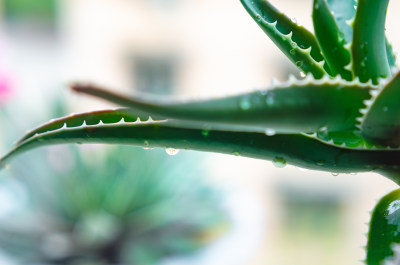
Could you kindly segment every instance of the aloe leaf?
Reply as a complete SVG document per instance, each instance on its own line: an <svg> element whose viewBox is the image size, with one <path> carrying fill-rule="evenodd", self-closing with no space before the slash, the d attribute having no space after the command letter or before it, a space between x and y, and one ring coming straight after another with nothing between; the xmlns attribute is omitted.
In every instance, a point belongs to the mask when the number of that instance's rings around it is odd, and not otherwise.
<svg viewBox="0 0 400 265"><path fill-rule="evenodd" d="M391 44L390 43L386 37L386 50L388 61L390 68L397 68L396 57L395 53L394 52Z"/></svg>
<svg viewBox="0 0 400 265"><path fill-rule="evenodd" d="M353 27L354 30L353 35L352 51L353 57L353 67L355 74L359 77L361 81L365 82L371 79L376 83L379 78L384 78L390 76L390 70L386 50L385 25L386 13L389 0L359 0L358 3L356 15Z"/></svg>
<svg viewBox="0 0 400 265"><path fill-rule="evenodd" d="M128 98L93 86L83 85L74 85L73 90L108 100L112 102L132 108L159 118L169 118L187 121L198 122L215 126L225 124L224 129L232 129L236 126L248 127L257 131L272 128L278 133L314 132L323 127L327 127L329 131L345 131L355 129L356 118L361 115L358 110L364 106L362 101L370 98L369 90L373 88L368 84L361 84L357 82L347 82L340 79L333 79L313 80L310 76L302 81L292 80L268 90L262 90L235 96L201 101L190 101L179 103L167 103L150 101L139 98Z"/></svg>
<svg viewBox="0 0 400 265"><path fill-rule="evenodd" d="M372 142L392 146L400 146L400 110L399 106L400 90L400 73L398 73L378 94L374 95L374 98L370 101L370 105L367 106L366 114L362 122L362 126L361 128L363 137Z"/></svg>
<svg viewBox="0 0 400 265"><path fill-rule="evenodd" d="M373 152L363 150L347 149L325 144L312 138L302 135L280 135L268 136L262 133L222 131L218 130L206 130L186 128L178 128L166 121L149 121L144 122L120 122L116 124L83 125L76 127L66 127L37 134L16 145L14 149L0 160L0 166L4 166L12 160L16 155L34 148L49 145L75 143L99 143L133 145L147 148L154 147L184 149L222 153L274 161L276 165L283 166L287 163L301 167L312 169L343 173L375 170L379 169L392 168L400 163L400 150L377 150Z"/></svg>
<svg viewBox="0 0 400 265"><path fill-rule="evenodd" d="M81 126L84 122L88 125L94 125L99 124L100 121L105 124L110 123L115 123L120 121L123 119L127 122L133 122L139 119L148 119L148 115L138 115L138 112L128 108L118 108L116 109L96 111L77 114L71 114L68 116L57 119L53 119L37 128L34 129L26 133L17 143L23 142L25 140L35 135L48 131L59 129L64 126L71 127Z"/></svg>
<svg viewBox="0 0 400 265"><path fill-rule="evenodd" d="M396 255L397 261L400 256L400 188L390 193L381 199L376 206L372 214L368 239L366 264L369 265L394 264L399 264L394 261Z"/></svg>
<svg viewBox="0 0 400 265"><path fill-rule="evenodd" d="M348 22L353 19L354 19L356 12L357 1L353 0L327 0L327 3L329 8L332 12L339 28L340 30L344 35L345 40L349 43L353 42L352 41L353 35L353 29L349 24Z"/></svg>
<svg viewBox="0 0 400 265"><path fill-rule="evenodd" d="M345 48L346 42L343 34L340 30L333 15L332 14L325 0L314 0L313 9L313 15L312 15L314 27L314 31L320 48L330 69L331 69L333 75L340 74L342 78L349 81L353 79L353 75L351 71L347 70L345 67L351 63L351 54L349 50Z"/></svg>
<svg viewBox="0 0 400 265"><path fill-rule="evenodd" d="M314 77L318 79L323 77L327 73L331 73L327 66L323 67L324 60L314 35L304 28L298 25L278 10L266 0L241 0L244 7L262 29L277 46L299 69L305 73L312 73Z"/></svg>

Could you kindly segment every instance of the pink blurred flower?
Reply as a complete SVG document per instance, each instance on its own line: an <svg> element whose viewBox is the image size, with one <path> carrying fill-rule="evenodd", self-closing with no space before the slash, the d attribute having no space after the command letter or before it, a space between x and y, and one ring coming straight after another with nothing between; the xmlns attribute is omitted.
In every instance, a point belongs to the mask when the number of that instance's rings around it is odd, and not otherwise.
<svg viewBox="0 0 400 265"><path fill-rule="evenodd" d="M5 74L1 72L0 73L0 104L2 104L8 101L11 97L13 93L12 86L11 78Z"/></svg>

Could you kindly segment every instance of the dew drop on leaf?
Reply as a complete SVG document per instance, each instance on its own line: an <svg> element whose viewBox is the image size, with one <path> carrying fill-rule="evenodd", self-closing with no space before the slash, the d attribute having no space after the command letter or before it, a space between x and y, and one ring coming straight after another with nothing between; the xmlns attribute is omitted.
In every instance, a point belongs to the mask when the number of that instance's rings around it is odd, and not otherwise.
<svg viewBox="0 0 400 265"><path fill-rule="evenodd" d="M209 135L210 131L209 129L203 129L201 132L201 134L205 137L207 137Z"/></svg>
<svg viewBox="0 0 400 265"><path fill-rule="evenodd" d="M274 97L274 93L273 92L269 92L267 95L266 100L267 105L273 105L275 101Z"/></svg>
<svg viewBox="0 0 400 265"><path fill-rule="evenodd" d="M240 156L240 152L238 151L234 151L232 154L235 156Z"/></svg>
<svg viewBox="0 0 400 265"><path fill-rule="evenodd" d="M146 139L143 144L143 149L147 150L151 150L152 148L151 149L150 144Z"/></svg>
<svg viewBox="0 0 400 265"><path fill-rule="evenodd" d="M273 165L278 168L282 168L286 166L287 165L287 161L284 158L277 156L272 160Z"/></svg>
<svg viewBox="0 0 400 265"><path fill-rule="evenodd" d="M251 103L249 98L247 97L245 97L241 99L239 103L239 107L243 110L249 110L251 107Z"/></svg>
<svg viewBox="0 0 400 265"><path fill-rule="evenodd" d="M317 134L317 138L321 139L322 140L329 140L329 135L328 128L325 126L318 129Z"/></svg>
<svg viewBox="0 0 400 265"><path fill-rule="evenodd" d="M273 129L268 128L265 130L265 134L268 136L272 136L276 135L276 131Z"/></svg>
<svg viewBox="0 0 400 265"><path fill-rule="evenodd" d="M173 156L178 154L179 153L179 149L169 148L167 148L166 151L167 154Z"/></svg>
<svg viewBox="0 0 400 265"><path fill-rule="evenodd" d="M335 172L334 172L330 173L333 175L331 176L338 176L340 174Z"/></svg>
<svg viewBox="0 0 400 265"><path fill-rule="evenodd" d="M305 172L310 171L308 169L299 167L295 167L296 169L302 172Z"/></svg>
<svg viewBox="0 0 400 265"><path fill-rule="evenodd" d="M302 67L303 66L303 62L301 61L297 61L296 64L297 67Z"/></svg>

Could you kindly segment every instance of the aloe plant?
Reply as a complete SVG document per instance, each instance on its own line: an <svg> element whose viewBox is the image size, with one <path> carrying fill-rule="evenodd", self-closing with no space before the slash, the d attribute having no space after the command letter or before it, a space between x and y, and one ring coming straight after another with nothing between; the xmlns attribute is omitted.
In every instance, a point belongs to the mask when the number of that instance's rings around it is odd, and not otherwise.
<svg viewBox="0 0 400 265"><path fill-rule="evenodd" d="M314 34L298 25L265 0L240 0L245 8L265 33L304 74L306 78L298 79L290 76L287 82L280 83L274 82L270 87L254 92L208 100L184 101L157 100L143 97L130 98L87 84L72 84L72 90L101 98L120 105L124 108L76 114L50 121L26 134L0 162L4 166L17 154L36 147L54 144L83 142L94 143L128 144L145 147L157 147L201 150L271 160L278 166L289 164L305 168L339 173L374 172L382 174L400 185L400 108L397 101L400 93L400 75L397 71L395 56L385 34L385 21L389 0L314 0L312 16L314 24ZM367 264L377 264L395 262L400 243L399 192L383 198L373 215L368 245ZM376 236L379 231L384 236Z"/></svg>

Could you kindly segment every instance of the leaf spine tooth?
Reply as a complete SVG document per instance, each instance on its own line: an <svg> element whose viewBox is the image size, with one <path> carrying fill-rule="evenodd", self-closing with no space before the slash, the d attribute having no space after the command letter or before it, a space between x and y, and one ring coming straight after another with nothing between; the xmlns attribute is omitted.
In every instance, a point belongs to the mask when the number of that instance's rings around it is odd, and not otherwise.
<svg viewBox="0 0 400 265"><path fill-rule="evenodd" d="M99 120L99 123L96 125L101 125L99 126L104 125L103 121L101 120Z"/></svg>
<svg viewBox="0 0 400 265"><path fill-rule="evenodd" d="M136 121L133 123L141 123L141 120L139 116Z"/></svg>
<svg viewBox="0 0 400 265"><path fill-rule="evenodd" d="M124 117L122 117L120 121L116 123L118 124L122 124L126 123Z"/></svg>
<svg viewBox="0 0 400 265"><path fill-rule="evenodd" d="M86 120L83 120L83 122L81 126L82 127L86 127L87 125Z"/></svg>

